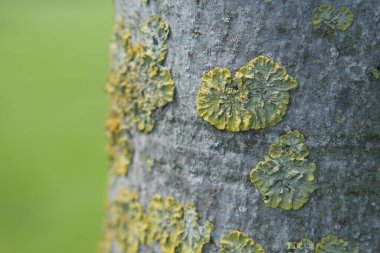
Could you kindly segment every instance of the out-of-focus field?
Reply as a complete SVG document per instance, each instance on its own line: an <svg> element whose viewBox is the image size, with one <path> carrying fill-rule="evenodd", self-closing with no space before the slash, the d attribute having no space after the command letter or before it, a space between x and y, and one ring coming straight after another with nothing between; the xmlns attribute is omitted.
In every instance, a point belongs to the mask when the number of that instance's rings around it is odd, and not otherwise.
<svg viewBox="0 0 380 253"><path fill-rule="evenodd" d="M113 1L87 0L0 0L0 249L0 253L88 253L95 252L102 221L107 172L107 167L103 129L106 114L107 98L103 90L108 70L108 45L111 35L113 8Z"/></svg>

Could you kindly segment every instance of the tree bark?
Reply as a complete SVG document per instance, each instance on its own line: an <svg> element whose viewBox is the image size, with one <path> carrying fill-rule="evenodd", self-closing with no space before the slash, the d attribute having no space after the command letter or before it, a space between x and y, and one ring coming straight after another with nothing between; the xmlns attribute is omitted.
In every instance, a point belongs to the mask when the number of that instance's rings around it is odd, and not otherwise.
<svg viewBox="0 0 380 253"><path fill-rule="evenodd" d="M288 243L307 238L316 243L328 235L335 235L347 241L350 252L363 252L374 253L380 250L379 192L380 188L380 82L370 72L380 65L380 2L376 0L348 0L334 1L333 5L337 10L346 5L355 15L352 25L344 31L327 27L317 28L312 22L313 17L323 1L293 0L289 1L273 0L250 1L244 0L152 0L146 5L137 0L115 0L116 20L121 20L132 32L131 41L135 44L141 41L140 25L152 16L159 16L170 24L170 35L166 42L168 52L163 65L169 69L175 84L175 94L173 102L154 111L155 126L151 133L142 133L135 128L129 131L129 138L133 144L134 149L132 162L125 176L111 175L109 190L111 200L123 186L138 192L144 210L149 215L148 206L155 194L160 194L163 198L171 196L184 207L186 203L192 203L198 207L201 225L207 220L215 224L210 243L204 245L203 252L217 252L221 247L220 238L233 231L241 231L262 245L266 252L286 252ZM290 92L290 102L282 121L277 124L258 130L232 132L219 130L203 119L197 112L197 95L202 83L203 74L217 67L228 68L233 75L243 66L261 54L282 65L290 76L298 81L298 88ZM269 152L270 145L277 142L280 136L291 130L299 130L305 137L309 152L308 161L316 164L315 177L319 188L310 195L310 199L300 210L287 210L267 207L259 190L251 183L250 172ZM160 252L159 243L152 246L140 245L140 252ZM114 67L121 63L114 57L112 63ZM116 245L111 252L123 252Z"/></svg>

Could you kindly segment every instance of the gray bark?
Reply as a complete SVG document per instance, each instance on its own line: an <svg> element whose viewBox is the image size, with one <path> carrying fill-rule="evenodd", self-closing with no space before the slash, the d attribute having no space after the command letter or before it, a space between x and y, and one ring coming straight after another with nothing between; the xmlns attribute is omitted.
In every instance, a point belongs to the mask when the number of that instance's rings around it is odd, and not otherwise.
<svg viewBox="0 0 380 253"><path fill-rule="evenodd" d="M345 32L337 31L332 34L318 33L313 26L312 17L317 9L325 1L283 0L233 0L153 0L145 7L137 0L116 0L116 18L132 25L134 42L140 39L138 26L151 16L158 15L169 22L171 33L167 42L168 54L164 65L170 68L176 89L174 102L154 112L155 128L151 134L133 132L134 153L133 162L126 177L113 177L110 187L111 194L115 194L121 184L139 192L142 203L146 210L153 195L172 196L184 205L187 201L193 203L198 207L202 222L209 219L216 226L210 244L205 245L204 252L218 252L220 237L234 230L243 231L261 244L267 252L286 252L286 241L296 241L306 237L317 243L323 237L332 234L349 241L350 247L360 246L361 252L375 253L380 251L379 189L380 183L380 82L370 75L371 69L380 65L380 0L348 0L334 1L334 7L349 6L355 16L354 24ZM233 74L242 66L259 55L265 55L284 66L289 74L299 81L299 87L291 93L291 100L285 117L279 124L262 130L234 133L218 130L201 118L196 111L196 96L201 84L202 74L218 66L229 68ZM317 164L316 176L319 187L311 196L310 201L298 211L286 211L280 208L272 209L265 206L260 193L250 181L249 172L268 153L270 145L289 129L298 130L304 134L310 151L309 161ZM147 159L154 159L153 170L148 170ZM151 252L152 248L142 246L140 252ZM159 247L155 246L152 251L159 252Z"/></svg>

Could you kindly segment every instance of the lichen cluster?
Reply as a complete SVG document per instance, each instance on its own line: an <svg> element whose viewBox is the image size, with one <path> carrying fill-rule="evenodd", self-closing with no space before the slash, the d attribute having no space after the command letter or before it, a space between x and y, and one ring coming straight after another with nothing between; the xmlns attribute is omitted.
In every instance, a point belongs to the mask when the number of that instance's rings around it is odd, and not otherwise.
<svg viewBox="0 0 380 253"><path fill-rule="evenodd" d="M100 253L112 252L113 241L117 243L118 249L122 252L137 253L140 245L145 242L146 236L146 232L148 227L147 220L144 210L139 200L138 193L122 188L116 198L113 200L108 209L109 211L108 218L105 224L103 241L100 247Z"/></svg>
<svg viewBox="0 0 380 253"><path fill-rule="evenodd" d="M148 133L152 131L155 123L152 114L155 110L164 106L168 103L173 101L174 93L174 82L171 77L170 70L162 65L167 53L167 47L165 43L168 37L169 31L169 24L156 15L155 17L151 18L141 25L140 29L142 36L142 42L133 46L131 40L131 33L120 23L115 31L115 43L120 44L124 49L124 57L123 64L117 69L112 71L106 86L111 98L111 114L122 115L122 119L123 128L128 129L134 127L143 132Z"/></svg>
<svg viewBox="0 0 380 253"><path fill-rule="evenodd" d="M318 28L324 25L332 29L336 29L341 31L345 31L346 30L352 25L354 18L354 16L351 10L347 7L342 7L338 10L337 10L330 4L325 4L321 6L320 6L318 10L316 12L312 20L312 23Z"/></svg>
<svg viewBox="0 0 380 253"><path fill-rule="evenodd" d="M216 68L203 75L202 80L203 85L199 90L197 98L197 110L200 116L212 125L221 130L227 130L233 132L244 131L252 129L261 129L276 124L281 121L286 112L289 101L289 91L297 87L297 81L287 74L285 69L279 64L264 56L259 56L244 66L239 69L232 79L231 72L225 68Z"/></svg>
<svg viewBox="0 0 380 253"><path fill-rule="evenodd" d="M376 68L373 68L371 71L372 76L375 78L375 79L380 80L380 69Z"/></svg>
<svg viewBox="0 0 380 253"><path fill-rule="evenodd" d="M260 244L257 243L251 238L245 234L241 232L237 231L233 231L227 235L223 236L220 241L222 246L220 253L265 253L265 251Z"/></svg>
<svg viewBox="0 0 380 253"><path fill-rule="evenodd" d="M133 143L128 137L132 128L137 128L140 132L148 133L153 130L155 121L152 117L154 111L172 101L174 96L174 82L171 77L170 70L162 65L167 53L167 46L165 45L169 32L169 24L156 16L148 20L141 25L142 42L133 46L131 42L131 35L121 22L116 25L113 42L114 48L120 48L123 52L123 58L121 64L116 68L111 71L106 85L106 89L110 96L109 117L107 123L107 133L109 140L108 148L111 164L111 170L118 175L125 175L131 163L133 155Z"/></svg>
<svg viewBox="0 0 380 253"><path fill-rule="evenodd" d="M250 174L252 183L257 187L261 194L266 205L271 208L275 208L279 207L288 210L292 209L297 210L301 208L309 199L310 195L317 189L317 183L314 177L314 172L316 167L314 163L308 163L306 158L309 154L304 137L299 131L292 131L280 137L280 141L271 145L269 153L263 160L257 164Z"/></svg>
<svg viewBox="0 0 380 253"><path fill-rule="evenodd" d="M194 205L186 204L183 212L181 205L171 197L163 199L159 195L155 195L149 206L148 229L148 244L150 244L154 241L159 241L163 253L198 253L202 252L203 246L209 242L211 233L215 227L209 222L202 226L198 224L198 213Z"/></svg>
<svg viewBox="0 0 380 253"><path fill-rule="evenodd" d="M302 239L301 241L295 242L288 242L288 253L313 253L315 252L315 248L314 244L311 240L307 239Z"/></svg>
<svg viewBox="0 0 380 253"><path fill-rule="evenodd" d="M301 241L297 242L288 242L288 253L347 253L348 243L348 242L333 235L329 235L329 236L322 238L322 240L314 246L314 244L311 240L307 239L302 239Z"/></svg>
<svg viewBox="0 0 380 253"><path fill-rule="evenodd" d="M155 241L159 242L163 253L201 253L204 245L210 241L211 234L214 229L213 224L207 221L203 226L198 223L199 216L196 207L188 202L183 210L182 205L171 197L163 198L159 195L154 196L149 205L149 214L145 213L141 203L140 204L138 193L122 187L116 198L108 205L108 216L104 224L103 239L99 246L99 253L111 253L113 249L113 245L115 242L120 252L134 253L138 252L140 245L144 244L151 246Z"/></svg>

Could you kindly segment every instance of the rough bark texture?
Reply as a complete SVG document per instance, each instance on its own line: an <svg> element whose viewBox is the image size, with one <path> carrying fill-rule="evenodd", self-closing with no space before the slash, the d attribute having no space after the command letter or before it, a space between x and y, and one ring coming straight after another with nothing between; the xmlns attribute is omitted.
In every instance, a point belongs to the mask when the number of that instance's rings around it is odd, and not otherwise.
<svg viewBox="0 0 380 253"><path fill-rule="evenodd" d="M359 246L362 252L374 253L380 250L379 190L380 138L380 82L370 75L371 68L380 66L380 0L348 0L334 1L334 7L347 6L352 9L355 19L352 26L345 32L324 33L316 30L312 23L312 17L323 1L286 0L230 0L152 0L146 7L137 0L116 0L116 19L121 19L132 27L134 41L138 41L140 37L138 30L139 25L151 16L158 15L169 22L171 32L168 42L168 55L164 65L170 68L176 88L174 102L155 112L156 125L152 133L146 134L134 130L132 138L135 148L133 162L126 177L111 177L110 194L115 194L122 184L139 192L142 203L146 210L153 195L172 196L181 203L192 202L198 207L202 221L211 220L215 227L210 244L205 245L204 252L217 252L220 246L219 241L222 236L234 230L242 231L260 243L267 252L286 252L286 242L308 238L318 243L322 237L333 234L348 241L351 248ZM299 83L298 88L291 93L291 100L285 117L279 124L262 130L234 133L218 130L206 122L196 112L196 98L203 74L217 66L229 68L233 74L242 66L259 55L264 55L282 64ZM316 175L319 187L311 196L310 201L298 211L286 211L279 208L271 209L265 205L259 192L250 181L249 172L268 153L270 145L289 129L302 131L310 150L309 161L317 164ZM140 252L160 252L157 244L154 248L142 246ZM152 170L148 168L147 159L154 159Z"/></svg>

